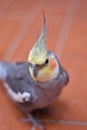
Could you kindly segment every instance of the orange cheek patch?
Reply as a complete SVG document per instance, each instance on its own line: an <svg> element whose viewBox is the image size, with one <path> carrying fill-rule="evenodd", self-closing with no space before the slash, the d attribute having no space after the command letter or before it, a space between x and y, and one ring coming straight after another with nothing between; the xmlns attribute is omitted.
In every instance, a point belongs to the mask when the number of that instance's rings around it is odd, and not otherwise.
<svg viewBox="0 0 87 130"><path fill-rule="evenodd" d="M51 69L55 69L56 65L56 63L55 59L52 58L50 61L50 67Z"/></svg>

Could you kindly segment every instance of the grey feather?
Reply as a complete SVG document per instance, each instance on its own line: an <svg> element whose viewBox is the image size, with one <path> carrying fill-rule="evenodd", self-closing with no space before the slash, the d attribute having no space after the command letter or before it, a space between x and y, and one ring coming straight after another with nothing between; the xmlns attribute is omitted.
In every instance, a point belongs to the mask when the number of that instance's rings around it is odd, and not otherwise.
<svg viewBox="0 0 87 130"><path fill-rule="evenodd" d="M7 75L7 73L10 67L10 64L5 62L0 62L0 78L1 80L5 80Z"/></svg>

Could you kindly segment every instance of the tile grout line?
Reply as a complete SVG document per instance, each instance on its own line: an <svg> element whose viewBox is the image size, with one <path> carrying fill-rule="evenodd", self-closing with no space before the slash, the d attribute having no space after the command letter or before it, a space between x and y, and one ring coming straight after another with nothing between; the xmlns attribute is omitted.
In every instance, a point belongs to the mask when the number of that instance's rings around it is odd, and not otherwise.
<svg viewBox="0 0 87 130"><path fill-rule="evenodd" d="M80 125L87 126L87 122L86 121L82 121L74 120L76 121L72 120L60 120L56 119L58 120L54 119L53 120L51 119L41 119L39 120L45 123L54 123L61 124L74 125Z"/></svg>
<svg viewBox="0 0 87 130"><path fill-rule="evenodd" d="M37 16L35 11L32 13L33 8L32 10L31 8L31 12L28 12L25 17L25 18L21 24L20 30L18 31L10 43L5 54L2 58L3 60L7 60L11 59L12 56L20 44L22 40L31 26L33 22L36 17ZM39 11L36 7L36 10L38 10L37 13L37 15ZM31 20L31 16L33 16L32 18ZM32 7L34 8L34 6ZM30 16L30 20L29 18Z"/></svg>
<svg viewBox="0 0 87 130"><path fill-rule="evenodd" d="M59 36L58 37L56 42L55 53L58 55L59 59L61 58L63 49L64 47L68 36L72 25L75 19L75 15L79 6L80 2L75 1L73 5L73 1L71 0L69 3L66 14L63 21Z"/></svg>

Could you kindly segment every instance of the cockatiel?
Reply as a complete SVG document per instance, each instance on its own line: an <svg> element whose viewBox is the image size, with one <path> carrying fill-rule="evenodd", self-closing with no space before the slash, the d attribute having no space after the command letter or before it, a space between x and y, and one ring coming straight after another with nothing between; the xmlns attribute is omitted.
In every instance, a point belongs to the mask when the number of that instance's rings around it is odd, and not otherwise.
<svg viewBox="0 0 87 130"><path fill-rule="evenodd" d="M50 104L58 97L62 90L64 86L68 83L69 79L69 77L67 73L63 67L61 66L59 61L56 55L52 52L47 49L46 42L46 19L44 15L44 17L42 31L40 36L36 42L34 46L31 50L29 54L28 61L26 62L16 62L14 63L0 62L0 79L4 81L5 87L13 101L17 104L20 109L27 114L28 118L26 119L24 119L24 121L31 122L35 125L41 128L41 129L45 129L41 124L41 123L36 120L32 115L31 112L37 109L45 108L46 107Z"/></svg>

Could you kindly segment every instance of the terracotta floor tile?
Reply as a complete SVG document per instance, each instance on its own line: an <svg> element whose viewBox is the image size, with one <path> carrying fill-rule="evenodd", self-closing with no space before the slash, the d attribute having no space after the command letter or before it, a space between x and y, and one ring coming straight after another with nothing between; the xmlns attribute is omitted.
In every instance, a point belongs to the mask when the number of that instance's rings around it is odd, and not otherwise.
<svg viewBox="0 0 87 130"><path fill-rule="evenodd" d="M47 130L83 130L87 130L87 100L86 102L87 96L87 0L74 0L76 1L68 0L64 0L60 1L52 0L50 2L45 0L43 1L38 0L36 1L28 0L30 1L16 0L9 0L8 2L5 0L1 0L0 3L0 59L8 61L16 61L27 60L28 54L36 40L36 31L39 30L39 35L41 31L42 21L42 11L44 8L46 14L47 22L47 44L49 48L56 53L60 60L63 66L68 70L70 77L70 83L65 87L63 91L57 100L48 107L52 111L52 115L41 115L41 119L49 119L48 123L43 123L47 128ZM20 117L26 117L15 105L10 99L4 88L2 83L0 81L0 93L1 91L0 97L1 101L0 102L0 130L20 130L18 129L24 130L31 129L31 124L22 123L17 119ZM50 122L56 120L61 122L54 123Z"/></svg>

